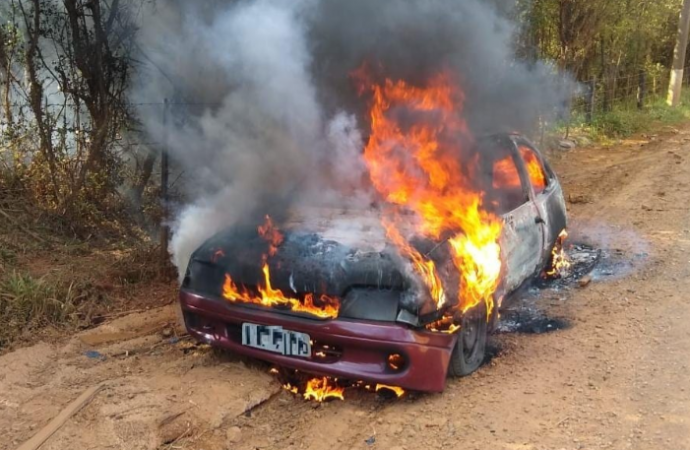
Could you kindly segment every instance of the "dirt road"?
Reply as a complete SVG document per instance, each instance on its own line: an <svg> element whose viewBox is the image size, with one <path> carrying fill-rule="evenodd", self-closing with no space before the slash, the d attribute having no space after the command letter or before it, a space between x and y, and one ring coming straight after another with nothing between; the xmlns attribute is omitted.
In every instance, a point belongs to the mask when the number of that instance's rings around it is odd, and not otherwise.
<svg viewBox="0 0 690 450"><path fill-rule="evenodd" d="M542 291L536 304L547 317L565 320L571 326L546 334L501 333L492 338L497 354L472 377L449 381L445 393L436 395L410 395L399 400L387 400L367 392L349 392L346 400L313 405L283 390L261 364L241 361L175 337L173 308L168 307L126 316L60 342L44 342L0 357L0 449L13 449L30 437L87 388L104 381L105 389L43 445L43 449L185 449L419 449L455 448L472 449L690 449L690 234L690 126L666 131L657 138L629 141L611 148L586 148L554 155L552 160L573 203L569 205L573 238L616 253L634 265L629 271L623 268L584 287Z"/></svg>

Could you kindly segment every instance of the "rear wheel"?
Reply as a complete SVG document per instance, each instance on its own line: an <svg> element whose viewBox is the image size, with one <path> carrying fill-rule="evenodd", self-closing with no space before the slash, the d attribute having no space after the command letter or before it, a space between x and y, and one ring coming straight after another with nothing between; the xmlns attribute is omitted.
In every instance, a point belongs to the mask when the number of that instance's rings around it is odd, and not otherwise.
<svg viewBox="0 0 690 450"><path fill-rule="evenodd" d="M457 342L452 354L449 369L450 376L461 377L469 375L478 369L481 365L485 358L488 329L488 325L486 317L486 305L482 302L481 304L469 311L463 316Z"/></svg>

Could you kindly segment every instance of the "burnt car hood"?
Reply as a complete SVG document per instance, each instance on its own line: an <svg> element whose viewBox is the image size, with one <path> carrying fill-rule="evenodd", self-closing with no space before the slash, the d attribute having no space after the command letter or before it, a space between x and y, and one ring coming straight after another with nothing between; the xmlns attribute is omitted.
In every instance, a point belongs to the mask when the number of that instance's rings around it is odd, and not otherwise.
<svg viewBox="0 0 690 450"><path fill-rule="evenodd" d="M275 254L267 259L272 287L288 294L303 295L309 293L337 297L342 301L338 318L390 321L400 320L401 308L415 316L429 313L418 297L418 282L409 273L408 263L399 257L395 248L387 243L379 218L372 213L360 211L354 212L322 209L295 214L279 227L284 239ZM257 234L256 227L235 226L219 233L208 240L192 255L182 287L191 291L222 298L222 287L227 273L236 284L251 288L264 285L262 266L269 249L269 243ZM408 314L402 313L408 323L413 323ZM288 314L300 314L289 311L279 311Z"/></svg>

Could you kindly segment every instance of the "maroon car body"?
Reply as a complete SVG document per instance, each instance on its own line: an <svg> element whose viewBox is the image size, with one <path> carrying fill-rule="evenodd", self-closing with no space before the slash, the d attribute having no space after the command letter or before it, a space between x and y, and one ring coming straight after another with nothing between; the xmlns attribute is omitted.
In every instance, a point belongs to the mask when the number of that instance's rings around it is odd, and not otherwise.
<svg viewBox="0 0 690 450"><path fill-rule="evenodd" d="M455 355L470 338L462 333L473 333L471 338L485 343L487 330L485 317L477 320L477 327L467 326L458 335L429 331L423 326L438 318L439 311L430 311L410 297L409 272L402 268L399 261L382 247L368 246L355 248L347 242L351 235L370 243L385 243L385 234L366 236L378 221L376 214L361 217L351 212L337 217L348 226L329 224L328 231L312 229L292 237L289 230L307 228L308 222L299 222L288 226L287 237L270 268L273 286L285 291L322 293L339 297L343 302L338 317L330 319L257 305L231 302L223 298L221 285L226 272L243 285L260 285L260 271L256 263L265 249L259 240L231 232L222 233L208 241L192 257L179 296L186 327L190 334L200 341L282 366L310 373L403 387L411 390L437 392L442 391ZM522 182L509 207L500 213L505 221L501 242L503 267L501 284L496 295L505 297L540 273L549 261L550 251L566 222L565 207L562 190L553 172L536 149L522 137L508 134L492 137L487 145L505 147L505 152L513 157ZM311 343L310 354L297 357L248 346L243 342L243 325L249 323L307 334ZM521 153L526 145L537 157L548 185L537 190L531 185ZM483 345L474 368L478 367L484 355ZM361 227L353 232L347 231L356 226ZM218 261L219 250L223 260Z"/></svg>
<svg viewBox="0 0 690 450"><path fill-rule="evenodd" d="M226 301L206 298L183 290L179 295L189 333L199 340L241 354L271 362L281 366L316 374L334 376L352 380L363 380L422 391L440 392L444 389L449 359L457 338L453 335L416 330L407 325L336 319L326 320L280 314L250 306L232 304ZM296 358L249 347L242 345L241 324L247 322L281 326L286 329L306 333L316 342L338 349L333 358ZM406 362L397 372L387 364L387 357L392 354L401 354Z"/></svg>

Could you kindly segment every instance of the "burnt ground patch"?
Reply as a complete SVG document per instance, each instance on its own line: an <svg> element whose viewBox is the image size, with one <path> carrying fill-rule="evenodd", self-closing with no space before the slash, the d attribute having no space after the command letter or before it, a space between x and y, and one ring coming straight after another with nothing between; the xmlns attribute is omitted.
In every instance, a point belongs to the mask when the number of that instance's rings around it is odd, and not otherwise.
<svg viewBox="0 0 690 450"><path fill-rule="evenodd" d="M564 301L568 299L571 290L583 287L590 283L623 277L630 273L649 256L645 253L630 255L620 249L599 249L586 243L571 243L565 248L571 266L556 277L539 277L531 284L520 289L505 302L501 310L501 316L496 328L496 333L542 334L569 328L571 324L567 318L551 316L541 300L550 296L556 296Z"/></svg>
<svg viewBox="0 0 690 450"><path fill-rule="evenodd" d="M515 293L506 301L501 309L501 316L496 328L496 333L542 334L569 328L571 324L567 319L560 317L551 317L540 301L547 294L557 294L566 300L569 290L579 284L581 280L592 279L595 273L606 267L606 273L615 273L615 267L610 253L583 243L571 243L565 248L570 266L554 277L541 276L529 285L523 287Z"/></svg>
<svg viewBox="0 0 690 450"><path fill-rule="evenodd" d="M561 318L551 318L530 311L526 313L522 312L518 313L507 319L502 320L497 330L500 333L542 334L564 329L570 328L571 324L567 319Z"/></svg>

